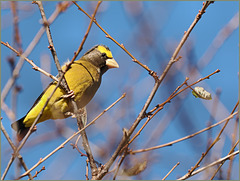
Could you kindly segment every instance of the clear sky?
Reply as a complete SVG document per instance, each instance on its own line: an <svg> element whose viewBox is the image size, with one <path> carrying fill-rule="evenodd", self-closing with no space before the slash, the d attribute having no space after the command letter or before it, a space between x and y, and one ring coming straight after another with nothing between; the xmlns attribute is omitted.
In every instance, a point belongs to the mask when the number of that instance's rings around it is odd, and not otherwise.
<svg viewBox="0 0 240 181"><path fill-rule="evenodd" d="M189 84L212 73L218 68L222 71L197 85L203 87L212 94L213 99L209 101L197 99L191 93L191 89L176 97L159 112L130 147L134 150L163 144L196 132L206 127L212 114L214 123L224 119L229 115L238 100L239 58L239 33L238 22L233 32L226 31L216 40L221 31L237 13L239 9L239 1L217 1L207 8L206 12L193 30L179 54L183 58L174 64L156 94L148 110L149 111L156 105L165 101L172 92L184 81L185 77L189 77ZM121 43L141 62L160 75L170 59L173 52L184 34L193 21L198 12L202 7L202 1L143 1L139 2L103 1L96 16L99 24L114 38ZM123 100L87 130L92 147L98 161L104 164L108 159L122 136L122 128L130 128L147 99L152 89L154 82L145 70L133 62L129 56L103 33L94 23L79 58L89 49L98 43L108 45L120 69L109 70L103 77L101 86L93 99L87 107L88 113L88 121L90 121L126 92L128 96ZM135 155L127 159L136 158L148 158L148 166L143 172L131 179L162 179L177 162L181 163L168 178L173 180L185 174L197 161L206 149L208 137L215 138L223 126L219 126L208 133L204 133L189 140L178 143L173 146ZM89 24L89 19L72 4L65 12L59 15L50 28L57 54L61 64L72 58L74 53L80 44ZM55 122L51 120L39 124L37 132L33 134L21 152L28 167L31 168L40 158L45 156L59 145L77 129L75 119L68 118L67 121L61 120ZM36 179L85 179L85 159L68 144L33 172L39 171L44 164L46 170L39 174ZM25 115L36 99L51 80L32 69L30 64L25 62L16 83L23 88L17 97L16 120ZM19 27L23 50L25 50L41 27L40 21L41 17L37 6L28 2L19 2ZM47 45L49 44L45 33L41 39L28 57L36 64L54 75L58 73ZM220 140L210 153L208 160L202 163L206 164L226 155L231 148L231 137L234 127L234 120L231 120ZM12 16L9 2L1 2L1 41L13 44L13 31ZM11 69L6 59L15 54L1 44L1 89L2 91L11 75ZM2 133L1 135L1 172L3 173L11 156L12 150ZM12 139L15 133L10 127L11 121L3 110L1 111L2 123ZM43 2L47 18L53 13L58 2ZM91 15L97 2L77 2L80 6ZM238 155L234 162L231 179L239 179ZM14 179L16 165L12 165L6 179ZM66 129L63 135L56 135L57 126L65 125ZM5 103L11 108L12 94L11 91L6 98ZM206 172L197 176L192 179L205 179ZM213 54L208 63L201 68L201 62L208 61L210 55L205 52ZM219 101L216 102L216 90L221 90ZM190 73L196 66L199 73L195 74ZM49 140L43 136L49 134L54 133ZM223 171L223 178L226 178L227 171ZM61 163L65 165L56 170ZM229 27L233 28L238 20ZM139 124L138 130L145 120ZM227 163L223 169L229 168ZM101 152L101 150L105 150L105 155ZM105 179L112 179L111 175ZM153 134L159 135L154 138ZM16 61L20 60L17 56ZM219 174L216 178L220 179Z"/></svg>

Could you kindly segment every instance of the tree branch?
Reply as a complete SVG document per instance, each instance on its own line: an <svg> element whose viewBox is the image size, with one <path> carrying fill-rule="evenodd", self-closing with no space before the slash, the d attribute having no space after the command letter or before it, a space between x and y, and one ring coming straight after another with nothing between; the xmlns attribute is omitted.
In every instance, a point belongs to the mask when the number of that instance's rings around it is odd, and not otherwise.
<svg viewBox="0 0 240 181"><path fill-rule="evenodd" d="M215 165L220 164L223 162L224 162L232 157L238 154L239 154L239 150L238 150L234 152L233 153L222 158L214 162L212 162L212 163L197 170L193 172L192 172L190 176L187 174L182 177L176 180L184 180L190 177L191 176L195 175L203 171L203 170L207 170L206 169Z"/></svg>
<svg viewBox="0 0 240 181"><path fill-rule="evenodd" d="M22 174L19 178L21 178L25 176L38 166L46 160L56 152L62 148L63 148L66 143L67 143L77 135L79 134L86 129L86 128L95 123L95 121L110 109L122 99L126 96L125 92L122 96L113 103L107 108L103 111L95 118L88 124L83 128L79 130L79 131L75 133L62 143L62 144L52 151L52 152L42 159L39 160L38 163L37 163L31 168L26 172Z"/></svg>
<svg viewBox="0 0 240 181"><path fill-rule="evenodd" d="M173 54L169 62L164 70L162 74L158 79L157 76L154 76L155 82L154 86L147 100L137 118L127 133L122 138L117 148L110 159L109 160L104 166L104 167L99 174L95 177L92 179L102 179L109 169L117 157L120 153L123 147L127 144L128 140L140 122L144 117L149 106L155 94L166 75L171 67L178 59L177 57L179 52L183 45L186 41L189 35L200 19L205 12L206 8L213 2L206 1L203 5L202 10L198 13L193 22L185 33L176 49Z"/></svg>

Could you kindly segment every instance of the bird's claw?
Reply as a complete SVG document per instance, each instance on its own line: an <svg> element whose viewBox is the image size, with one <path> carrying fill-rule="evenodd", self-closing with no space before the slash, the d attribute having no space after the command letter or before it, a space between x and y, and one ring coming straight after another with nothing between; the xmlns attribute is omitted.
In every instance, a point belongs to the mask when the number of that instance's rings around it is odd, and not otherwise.
<svg viewBox="0 0 240 181"><path fill-rule="evenodd" d="M71 90L66 94L61 96L63 98L70 98L68 97L74 98L75 97L74 92L75 91Z"/></svg>

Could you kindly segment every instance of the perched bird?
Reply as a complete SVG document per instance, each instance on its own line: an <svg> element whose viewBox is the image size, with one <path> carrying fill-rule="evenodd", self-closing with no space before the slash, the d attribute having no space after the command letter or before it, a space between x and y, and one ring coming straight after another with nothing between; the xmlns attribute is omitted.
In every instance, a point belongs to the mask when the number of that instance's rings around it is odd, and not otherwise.
<svg viewBox="0 0 240 181"><path fill-rule="evenodd" d="M88 51L78 60L74 61L70 67L65 74L65 78L70 89L74 94L74 100L76 101L78 108L82 108L88 104L95 94L101 84L101 80L102 76L108 69L113 68L117 68L119 67L118 63L114 60L111 52L107 46L103 45L97 45ZM62 119L66 118L70 116L69 112L73 112L72 104L71 104L69 99L65 98L66 92L59 86L49 101L37 123L45 121L49 119ZM54 80L42 93L37 99L32 107L24 117L15 122L10 126L17 131L17 135L18 141L21 141L24 137L42 109L45 103L57 84ZM66 64L62 68L64 71Z"/></svg>

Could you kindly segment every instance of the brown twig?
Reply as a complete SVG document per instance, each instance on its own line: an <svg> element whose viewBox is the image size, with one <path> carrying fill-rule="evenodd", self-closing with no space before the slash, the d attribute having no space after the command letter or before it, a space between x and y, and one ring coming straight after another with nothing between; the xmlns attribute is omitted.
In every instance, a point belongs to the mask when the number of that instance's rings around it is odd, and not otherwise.
<svg viewBox="0 0 240 181"><path fill-rule="evenodd" d="M202 10L200 11L199 12L191 25L187 31L184 35L176 49L167 65L162 74L158 79L158 77L153 75L154 79L155 79L155 83L151 92L149 96L142 109L138 115L137 119L136 119L127 133L127 136L123 136L118 146L112 156L109 160L104 166L104 167L99 174L95 177L92 178L95 179L102 179L109 169L117 157L120 153L122 149L127 143L129 138L132 134L140 122L144 117L145 114L146 116L146 111L148 108L155 94L163 80L171 67L176 61L179 52L183 45L186 41L191 32L197 23L205 12L206 8L213 2L207 2L203 4ZM104 30L98 26L107 36L108 38L108 35L105 30ZM124 48L124 46L118 43L117 44L122 48ZM154 72L152 71L148 73L152 74ZM151 71L145 68L147 67L143 67L147 70ZM96 25L96 21L94 21Z"/></svg>
<svg viewBox="0 0 240 181"><path fill-rule="evenodd" d="M8 81L5 86L2 90L1 95L1 102L3 102L4 101L6 97L9 92L9 91L14 84L19 75L19 73L23 65L24 61L24 60L21 56L20 59L15 67L13 71L12 76ZM41 38L43 34L45 31L44 27L41 27L40 29L31 42L28 46L24 53L21 55L24 57L28 57L28 56L32 51ZM62 5L56 6L59 8L56 8L56 9L49 18L48 21L49 24L52 24L54 21L63 10L67 10L65 9L70 6L69 2L64 2L66 3L62 3Z"/></svg>
<svg viewBox="0 0 240 181"><path fill-rule="evenodd" d="M191 168L185 176L186 178L190 178L188 177L192 176L193 171L197 168L199 167L199 165L201 162L211 149L219 140L222 133L226 127L230 119L227 119L224 125L215 139L205 152L203 153L201 157L197 162L194 167ZM238 101L232 111L230 115L235 115L233 114L239 103L239 101ZM238 113L238 112L239 111L235 112Z"/></svg>
<svg viewBox="0 0 240 181"><path fill-rule="evenodd" d="M115 173L113 177L113 180L116 180L117 175L119 171L120 167L124 160L128 152L127 153L127 149L126 148L123 155L122 155L120 160L117 166Z"/></svg>
<svg viewBox="0 0 240 181"><path fill-rule="evenodd" d="M233 131L232 142L232 147L234 147L234 143L236 139L237 135L237 133L239 128L238 124L239 126L239 115L238 115L235 121L234 132ZM234 159L230 158L229 165L227 173L227 180L230 180L231 178L231 173L233 165L233 160ZM239 143L239 140L238 141Z"/></svg>
<svg viewBox="0 0 240 181"><path fill-rule="evenodd" d="M187 83L187 77L185 80L182 85L185 84L187 85L187 86L179 91L177 90L179 89L176 89L178 92L173 91L175 92L170 95L172 96L168 96L170 97L164 102L163 103L156 106L157 107L151 110L148 114L152 114L152 112L156 110L156 108L157 108L161 107L160 108L170 101L172 99L177 96L177 95L181 93L187 89L200 82L206 79L208 79L213 75L220 72L220 71L218 68L217 70L207 76L203 78L201 78L195 82L189 85L188 86Z"/></svg>
<svg viewBox="0 0 240 181"><path fill-rule="evenodd" d="M56 152L64 147L64 145L77 135L83 130L79 130L79 131L75 133L66 140L59 146L46 156L45 157L40 159L35 165L26 172L22 174L19 178L19 179L23 177L24 177L39 165L49 158L51 156Z"/></svg>
<svg viewBox="0 0 240 181"><path fill-rule="evenodd" d="M220 89L217 89L213 101L211 111L212 114L210 114L210 117L207 123L207 126L210 126L212 123L213 125L214 119L215 118L219 103L221 91ZM212 132L210 129L207 133L207 138L206 149L211 145L212 139ZM210 154L209 154L205 156L207 157L206 158L204 163L205 165L208 164L208 163L210 159Z"/></svg>
<svg viewBox="0 0 240 181"><path fill-rule="evenodd" d="M13 45L22 55L23 50L22 47L22 43L19 28L19 18L17 8L18 10L18 2L15 2L14 1L10 2L10 3L13 16L13 25L14 29L13 34L14 38L13 39ZM19 86L15 83L13 86L12 96L11 101L11 107L12 111L14 114L14 116L12 120L16 120L17 96L19 92L20 89L18 88ZM8 60L12 72L10 73L12 74L15 67L15 61L16 56L12 55L14 56L9 57ZM20 169L19 166L18 169Z"/></svg>
<svg viewBox="0 0 240 181"><path fill-rule="evenodd" d="M28 133L26 135L21 143L16 150L13 155L13 158L15 158L17 154L18 154L20 150L24 145L31 133L34 127L35 126L42 115L44 110L48 103L51 98L56 90L60 85L61 82L63 78L63 74L59 79L59 80L56 85L56 86L48 98L44 105L42 109L35 120L34 121L30 128L29 129Z"/></svg>
<svg viewBox="0 0 240 181"><path fill-rule="evenodd" d="M106 37L110 39L126 52L132 59L132 61L138 64L149 72L149 74L153 76L155 78L157 78L157 76L155 72L150 69L145 65L143 64L139 61L125 48L123 44L121 44L114 39L111 35L100 26L96 20L95 18L93 21L104 33L105 33ZM90 18L92 17L87 13L74 1L72 2L77 6L79 10L83 12L84 14Z"/></svg>
<svg viewBox="0 0 240 181"><path fill-rule="evenodd" d="M234 152L233 153L222 158L216 161L212 162L212 163L197 170L191 173L191 176L195 175L201 172L206 169L215 165L220 164L223 162L224 162L234 156L238 154L239 154L239 150L238 150ZM182 177L176 180L184 180L188 178L189 178L188 174L187 174Z"/></svg>
<svg viewBox="0 0 240 181"><path fill-rule="evenodd" d="M64 75L63 73L60 77L60 78L55 88L51 94L48 98L43 107L41 111L31 126L28 132L21 143L16 150L12 156L10 164L11 162L12 164L12 162L18 154L19 152L26 142L32 131L34 127L37 123L38 119L39 120L43 113L44 108L46 107L50 99L53 95L56 90L60 84L64 76ZM55 58L56 56L56 52L53 51L53 54ZM50 32L48 33L51 38ZM51 47L53 47L53 44L51 44ZM59 62L57 63L55 64L58 64L60 66ZM42 10L41 12L43 11L43 7L41 10ZM52 41L48 41L51 43L52 43ZM39 2L38 0L37 4ZM40 3L41 5L41 2Z"/></svg>
<svg viewBox="0 0 240 181"><path fill-rule="evenodd" d="M11 8L13 16L13 20L14 32L14 43L16 43L16 48L17 46L19 51L22 55L23 50L22 49L22 44L19 28L19 18L17 12L17 7L18 3L17 5L18 2L11 1L10 4L11 4Z"/></svg>
<svg viewBox="0 0 240 181"><path fill-rule="evenodd" d="M187 85L186 84L189 79L190 78L186 77L183 83L175 89L173 93L171 94L167 100L169 100L172 96L173 98L173 96L183 85ZM151 114L157 109L164 104L159 104L157 105L151 110L146 114ZM167 102L166 100L165 102Z"/></svg>
<svg viewBox="0 0 240 181"><path fill-rule="evenodd" d="M17 52L17 55L20 56L20 59L18 63L15 68L14 68L12 77L8 81L2 92L1 97L1 101L3 102L9 91L14 84L15 81L19 74L21 68L23 64L24 60L25 57L28 56L40 39L44 32L44 28L41 28L36 35L32 41L27 48L25 52L21 55L20 54L22 53ZM30 134L33 127L36 123L40 117L40 115L35 121L34 123L25 137L25 138L19 146L19 147L14 150L14 154L13 154L5 171L7 173L8 168L10 168L10 166L14 160L17 155L19 155L19 152L21 148L22 148ZM56 18L61 11L58 8L57 12L56 9L49 19L49 23L52 23ZM65 9L68 7L65 3ZM45 107L45 105L42 110L42 112ZM49 98L47 102L49 101L50 97ZM30 61L29 63L32 61L28 60ZM42 114L41 112L40 114ZM16 51L15 52L16 54Z"/></svg>
<svg viewBox="0 0 240 181"><path fill-rule="evenodd" d="M148 115L153 114L150 116L148 116L148 118L141 128L139 130L128 143L128 145L133 142L134 139L139 135L140 135L140 134L143 129L148 123L158 112L164 108L165 104L169 103L172 99L182 92L188 88L191 88L193 90L191 87L192 86L206 79L209 79L210 77L210 76L214 75L214 74L219 72L219 70L216 70L216 71L205 77L200 79L199 80L195 82L190 85L188 85L187 84L187 80L190 78L186 77L185 81L179 86L176 88L174 92L170 95L166 101L161 104L159 104L156 106L150 111L146 114ZM179 91L179 90L183 85L187 85L184 89ZM178 91L180 92L177 92Z"/></svg>
<svg viewBox="0 0 240 181"><path fill-rule="evenodd" d="M11 46L10 45L7 41L6 43L1 41L1 45L2 44L8 48L10 49L17 54L17 56L21 57L21 58L26 60L26 61L34 67L31 67L35 70L40 72L47 76L56 81L58 81L58 79L54 76L40 68L35 64L34 64L32 60L30 60L26 57L23 55L18 51Z"/></svg>
<svg viewBox="0 0 240 181"><path fill-rule="evenodd" d="M79 135L76 140L74 145L77 146L78 142L80 139L81 135Z"/></svg>
<svg viewBox="0 0 240 181"><path fill-rule="evenodd" d="M2 123L2 120L1 122L1 129L8 142L13 150L14 152L16 149L16 148L9 136ZM19 154L18 153L18 158L21 164L25 170L26 172L28 169L21 155ZM1 178L1 180L4 180L6 175L11 165L9 164L8 163L9 167L9 168L5 169L5 170ZM33 178L31 174L29 173L28 175L30 180L34 179Z"/></svg>
<svg viewBox="0 0 240 181"><path fill-rule="evenodd" d="M33 178L36 178L38 174L44 170L45 170L45 166L44 166L38 171L36 171L35 176L34 174Z"/></svg>
<svg viewBox="0 0 240 181"><path fill-rule="evenodd" d="M40 12L43 20L44 26L45 26L48 39L49 43L49 47L53 56L54 60L60 76L63 76L62 85L62 86L66 92L69 92L70 90L65 78L64 79L64 74L59 63L55 48L54 47L51 35L50 30L44 10L41 1L36 1L36 3L39 7ZM97 173L97 167L94 161L94 160L91 149L90 148L87 136L85 131L83 130L81 133L82 137L83 145L85 151L86 151L89 161L92 175L95 176ZM78 125L80 128L80 129L84 128L84 125L81 119L81 117L78 113L78 107L76 103L73 98L70 98L74 113L76 116ZM94 17L96 15L93 15L93 19ZM95 9L98 9L98 5L97 8ZM65 71L66 72L67 68Z"/></svg>
<svg viewBox="0 0 240 181"><path fill-rule="evenodd" d="M15 120L15 113L12 111L14 110L12 110L7 106L5 102L2 102L1 105L1 109L6 113L7 117L11 120Z"/></svg>
<svg viewBox="0 0 240 181"><path fill-rule="evenodd" d="M74 148L72 149L76 149L81 155L82 156L86 156L87 158L87 155L80 151L80 150L77 145L78 144L71 144L73 143L69 144Z"/></svg>
<svg viewBox="0 0 240 181"><path fill-rule="evenodd" d="M106 112L110 109L122 99L124 98L126 94L124 93L120 98L113 103L107 108L100 113L99 115L83 128L79 130L79 131L75 133L66 140L59 146L46 156L42 159L39 160L38 163L37 163L31 168L26 172L22 174L19 178L21 178L25 176L29 173L39 165L49 158L51 156L56 152L62 148L63 148L66 143L67 143L73 138L77 135L81 133L84 130L91 125L95 123L96 120L100 117Z"/></svg>
<svg viewBox="0 0 240 181"><path fill-rule="evenodd" d="M216 175L222 166L225 162L226 161L223 161L216 170L210 180L213 180ZM229 152L228 154L229 156L232 152L233 154L233 152L235 148L239 143L239 139L233 146ZM231 162L233 159L233 157L230 157Z"/></svg>
<svg viewBox="0 0 240 181"><path fill-rule="evenodd" d="M179 161L177 164L173 166L173 167L162 180L165 180L170 174L180 163Z"/></svg>
<svg viewBox="0 0 240 181"><path fill-rule="evenodd" d="M48 49L49 48L51 52L55 63L61 77L61 75L62 71L61 66L58 59L55 48L53 44L53 43L50 30L49 25L49 24L45 15L44 8L43 10L42 2L40 1L33 1L34 4L35 2L38 6L39 7L40 13L42 17L43 25L45 28L49 44L49 45ZM63 79L64 81L64 78Z"/></svg>
<svg viewBox="0 0 240 181"><path fill-rule="evenodd" d="M208 79L213 75L220 72L220 70L218 69L214 71L214 72L203 78L201 78L197 81L189 85L181 90L175 94L171 96L171 100L173 98L182 92L196 84L206 79Z"/></svg>
<svg viewBox="0 0 240 181"><path fill-rule="evenodd" d="M174 144L182 141L193 137L212 128L217 126L218 125L222 124L222 123L227 121L231 119L237 114L239 113L237 112L236 112L232 114L226 118L220 121L219 122L212 125L197 132L192 134L176 140L172 141L171 142L156 146L144 149L134 150L136 151L130 151L130 154L133 154L143 152L149 151L157 149L168 146L172 146Z"/></svg>
<svg viewBox="0 0 240 181"><path fill-rule="evenodd" d="M205 12L208 6L212 3L214 2L212 1L205 1L207 2L203 3L203 7L202 8L199 12L195 18L193 22L189 28L185 33L184 31L184 35L182 39L176 49L171 58L171 59L173 62L176 58L180 50L190 34L193 29L197 23L201 18L202 16Z"/></svg>
<svg viewBox="0 0 240 181"><path fill-rule="evenodd" d="M60 85L60 84L62 77L59 80L59 81L51 94L48 98L39 114L38 115L36 119L35 119L33 123L29 129L29 130L25 136L21 143L16 150L15 149L13 156L12 154L11 163L12 163L17 155L19 154L19 152L22 148L26 142L32 132L33 129L42 115L44 110L48 103L51 98L56 90Z"/></svg>
<svg viewBox="0 0 240 181"><path fill-rule="evenodd" d="M93 22L95 19L96 14L99 7L101 3L101 1L98 1L97 5L93 14L91 18L91 21L90 22L87 30L79 47L77 51L73 53L75 54L74 55L70 62L71 65L76 58L82 49L87 37L88 37L88 35L92 26ZM75 5L75 2L74 3Z"/></svg>

